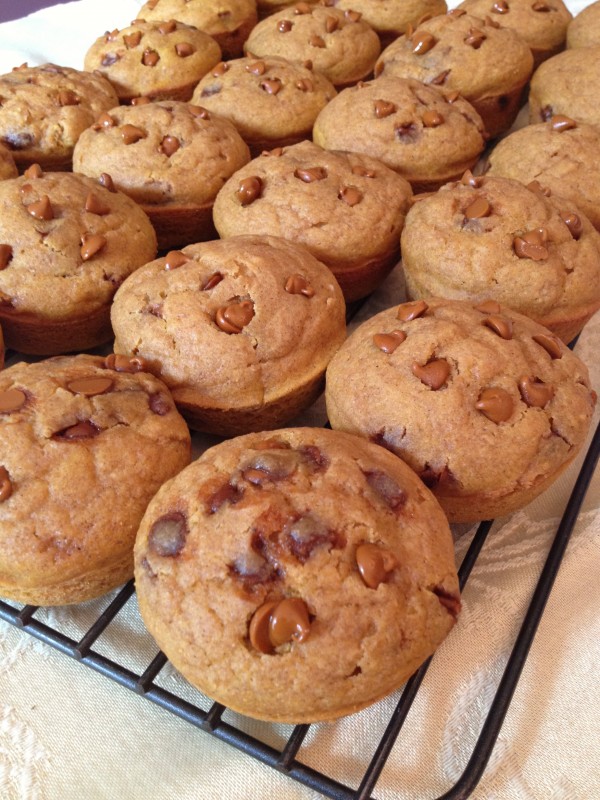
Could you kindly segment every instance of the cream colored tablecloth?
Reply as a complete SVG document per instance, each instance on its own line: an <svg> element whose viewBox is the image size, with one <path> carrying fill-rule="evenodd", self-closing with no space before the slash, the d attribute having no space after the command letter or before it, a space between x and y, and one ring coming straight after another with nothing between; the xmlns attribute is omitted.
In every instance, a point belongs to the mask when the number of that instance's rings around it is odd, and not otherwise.
<svg viewBox="0 0 600 800"><path fill-rule="evenodd" d="M151 800L241 800L276 797L305 800L317 794L224 744L6 624L0 623L0 800ZM600 683L597 678L600 655L600 470L592 485L489 766L473 796L479 800L593 800L600 797ZM440 649L374 793L379 798L433 799L446 792L461 775L503 669L580 461L533 505L508 519L497 521L464 593L464 609L457 627ZM0 26L0 73L24 61L34 64L48 61L80 68L88 45L105 30L124 26L137 14L138 0L79 0ZM357 785L399 697L395 695L349 719L311 727L300 760L342 782ZM146 667L157 650L138 617L134 596L95 648L135 671ZM39 617L77 640L107 603L106 599L73 608L40 612ZM598 314L582 334L576 351L590 368L595 389L600 392L600 318ZM278 748L290 727L257 723L226 711L224 718ZM157 682L207 709L210 702L193 690L167 665ZM403 299L399 278L393 274L364 311L369 314ZM457 558L464 554L473 530L455 529ZM325 415L321 404L301 421L322 425ZM585 4L579 0L568 4L574 13Z"/></svg>

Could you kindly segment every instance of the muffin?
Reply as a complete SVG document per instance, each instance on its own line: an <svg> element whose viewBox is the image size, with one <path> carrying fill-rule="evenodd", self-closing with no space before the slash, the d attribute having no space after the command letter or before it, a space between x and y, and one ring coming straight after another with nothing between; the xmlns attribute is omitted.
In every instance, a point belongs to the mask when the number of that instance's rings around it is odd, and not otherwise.
<svg viewBox="0 0 600 800"><path fill-rule="evenodd" d="M420 24L415 32L401 37L384 50L375 67L375 74L414 79L441 87L450 92L458 92L473 105L482 118L488 133L492 138L511 127L520 107L524 90L533 68L533 57L527 44L513 30L498 27L490 17L483 20L458 8L445 15L437 16Z"/></svg>
<svg viewBox="0 0 600 800"><path fill-rule="evenodd" d="M242 54L242 46L257 21L256 0L149 0L141 7L138 17L151 21L176 20L208 34L217 42L225 59L235 58Z"/></svg>
<svg viewBox="0 0 600 800"><path fill-rule="evenodd" d="M333 5L338 8L347 11L353 10L362 14L362 19L370 25L378 34L382 43L386 46L399 36L405 33L410 26L417 26L423 19L446 13L447 7L445 0L386 0L376 3L371 0L334 0Z"/></svg>
<svg viewBox="0 0 600 800"><path fill-rule="evenodd" d="M178 407L194 429L226 436L279 426L309 406L321 392L326 364L345 338L345 308L341 291L329 270L302 248L274 237L242 236L226 240L191 245L148 264L122 285L115 298L112 310L116 353L144 358L171 390Z"/></svg>
<svg viewBox="0 0 600 800"><path fill-rule="evenodd" d="M566 41L568 48L576 48L600 45L600 2L595 2L588 5L580 11L570 23L567 30Z"/></svg>
<svg viewBox="0 0 600 800"><path fill-rule="evenodd" d="M34 165L22 177L0 181L0 318L7 346L25 353L48 355L92 348L109 340L112 336L109 311L114 293L124 278L156 255L156 237L147 216L133 201L122 193L112 192L90 178L70 173L45 173Z"/></svg>
<svg viewBox="0 0 600 800"><path fill-rule="evenodd" d="M0 595L24 603L39 605L60 605L80 602L103 594L128 580L133 574L133 546L137 528L148 503L162 483L185 467L190 461L190 435L163 383L142 370L143 363L81 355L13 366L0 373L0 436L2 455L0 505Z"/></svg>
<svg viewBox="0 0 600 800"><path fill-rule="evenodd" d="M315 70L323 74L337 87L350 85L368 76L372 71L380 51L380 44L376 33L361 18L360 14L350 11L346 12L332 7L312 6L304 2L298 3L270 16L258 23L251 32L244 46L245 53L254 57L279 56L300 64L310 61Z"/></svg>
<svg viewBox="0 0 600 800"><path fill-rule="evenodd" d="M408 180L415 191L432 191L448 181L459 177L476 163L485 146L485 134L481 118L472 106L461 97L446 94L433 86L427 86L415 80L388 76L344 90L326 106L316 119L313 131L314 142L324 148L365 153L380 160Z"/></svg>
<svg viewBox="0 0 600 800"><path fill-rule="evenodd" d="M234 174L218 194L214 208L214 222L221 238L252 233L280 236L306 248L332 270L348 302L363 297L377 286L397 262L399 257L399 239L411 194L410 186L404 179L376 160L360 154L326 151L307 141L258 157Z"/></svg>
<svg viewBox="0 0 600 800"><path fill-rule="evenodd" d="M567 343L573 339L600 306L600 235L571 201L554 195L549 197L516 181L498 177L475 178L467 175L463 181L445 186L436 194L423 199L412 207L407 217L401 244L408 296L412 299L428 299L437 296L480 302L488 298L528 316L545 326Z"/></svg>
<svg viewBox="0 0 600 800"><path fill-rule="evenodd" d="M102 113L119 103L112 85L102 76L52 64L45 65L30 68L26 65L16 68L10 73L0 76L0 142L9 149L20 171L35 163L39 163L46 170L70 170L73 150L80 135Z"/></svg>
<svg viewBox="0 0 600 800"><path fill-rule="evenodd" d="M592 47L569 49L544 62L535 72L531 81L529 96L529 123L536 123L550 120L553 116L565 115L577 121L594 125L600 124L600 113L596 99L596 88L600 79L600 45Z"/></svg>
<svg viewBox="0 0 600 800"><path fill-rule="evenodd" d="M324 429L302 428L247 435L214 447L160 491L149 506L140 527L135 546L135 569L139 606L145 624L174 666L197 688L235 711L264 720L299 723L331 719L360 710L401 686L440 643L453 626L461 606L449 526L432 494L400 460L373 443Z"/></svg>
<svg viewBox="0 0 600 800"><path fill-rule="evenodd" d="M143 96L153 100L190 100L195 85L221 59L221 50L212 37L192 27L171 19L167 21L147 22L135 19L131 25L121 30L116 29L98 38L87 51L84 62L85 69L98 72L106 77L115 88L120 102L128 102L136 97Z"/></svg>
<svg viewBox="0 0 600 800"><path fill-rule="evenodd" d="M564 49L567 28L573 16L561 0L463 0L458 7L475 16L482 18L488 16L502 27L514 30L526 43L531 49L534 59L534 67L538 66L541 62Z"/></svg>
<svg viewBox="0 0 600 800"><path fill-rule="evenodd" d="M433 491L451 522L469 522L505 515L529 503L561 474L579 451L589 427L596 398L590 387L586 367L559 339L537 323L492 301L476 304L445 299L409 302L380 313L360 325L332 360L327 373L327 409L332 428L362 435L383 445L408 463Z"/></svg>
<svg viewBox="0 0 600 800"><path fill-rule="evenodd" d="M487 157L487 175L511 178L527 184L535 180L547 191L571 201L585 214L596 228L600 230L600 131L596 127L583 123L578 123L563 116L555 116L549 122L527 126L512 133L498 143Z"/></svg>
<svg viewBox="0 0 600 800"><path fill-rule="evenodd" d="M17 177L18 173L13 156L8 148L0 143L0 181L9 178Z"/></svg>
<svg viewBox="0 0 600 800"><path fill-rule="evenodd" d="M257 157L264 150L293 144L311 137L313 124L320 111L336 94L335 88L325 77L299 64L295 64L282 58L268 57L264 59L244 58L220 63L201 80L194 91L192 101L231 121L249 146L252 154Z"/></svg>
<svg viewBox="0 0 600 800"><path fill-rule="evenodd" d="M116 187L138 202L147 213L157 233L159 249L163 250L214 237L212 207L215 196L228 177L250 160L249 149L235 128L229 121L212 114L202 107L171 101L115 108L103 116L82 135L74 154L74 169L93 178L109 172Z"/></svg>

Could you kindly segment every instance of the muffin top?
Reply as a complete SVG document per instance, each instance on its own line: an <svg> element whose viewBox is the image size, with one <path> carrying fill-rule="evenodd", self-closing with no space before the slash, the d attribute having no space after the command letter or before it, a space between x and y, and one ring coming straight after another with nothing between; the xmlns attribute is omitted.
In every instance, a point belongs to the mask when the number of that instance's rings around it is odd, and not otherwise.
<svg viewBox="0 0 600 800"><path fill-rule="evenodd" d="M362 154L327 151L310 142L306 141L258 157L234 174L219 193L214 205L214 219L219 235L223 238L251 232L280 236L308 248L314 256L335 270L366 261L382 253L392 253L397 250L399 236L412 192L408 183L382 163ZM243 189L256 185L258 192L247 196Z"/></svg>
<svg viewBox="0 0 600 800"><path fill-rule="evenodd" d="M120 100L127 100L139 96L160 96L163 100L172 95L174 99L190 99L177 96L180 90L189 89L218 62L221 56L221 49L210 35L175 20L146 22L140 19L125 28L108 32L96 40L86 53L84 62L86 70L97 71L105 76L114 87Z"/></svg>
<svg viewBox="0 0 600 800"><path fill-rule="evenodd" d="M556 115L565 115L578 121L594 125L600 124L600 116L596 96L596 88L600 80L600 44L592 47L569 49L545 61L535 72L531 80L529 100L530 118L531 123L547 121Z"/></svg>
<svg viewBox="0 0 600 800"><path fill-rule="evenodd" d="M528 488L569 460L585 439L596 399L590 388L587 368L563 343L535 322L495 302L478 304L446 299L431 299L398 305L374 316L359 326L332 360L327 372L327 405L333 427L375 439L406 461L435 491L437 497L485 494L498 497Z"/></svg>
<svg viewBox="0 0 600 800"><path fill-rule="evenodd" d="M111 84L101 75L49 64L36 67L22 66L0 77L0 142L8 146L18 166L37 162L70 161L74 146L82 132L103 112L118 104L118 98Z"/></svg>
<svg viewBox="0 0 600 800"><path fill-rule="evenodd" d="M600 235L572 202L554 195L549 197L517 181L499 177L474 178L466 175L463 180L445 186L437 193L423 199L412 207L407 217L401 246L413 297L446 297L482 300L488 297L546 324L581 306L600 302Z"/></svg>
<svg viewBox="0 0 600 800"><path fill-rule="evenodd" d="M303 383L308 376L321 372L345 337L345 305L338 284L328 269L303 248L274 237L243 236L191 245L149 263L123 284L113 303L111 318L116 338L114 351L143 357L170 387L177 402L220 408L241 408L263 404Z"/></svg>
<svg viewBox="0 0 600 800"><path fill-rule="evenodd" d="M460 174L475 163L485 144L482 120L471 104L461 97L448 94L433 86L426 86L416 80L386 76L345 89L324 108L317 118L313 131L314 142L327 149L346 150L365 153L382 161L414 184L439 184Z"/></svg>
<svg viewBox="0 0 600 800"><path fill-rule="evenodd" d="M74 169L87 175L98 176L104 172L110 172L116 187L144 205L173 205L202 204L211 202L227 178L250 159L249 149L231 122L210 113L204 108L174 101L162 101L132 106L120 106L101 116L94 125L83 134L74 154Z"/></svg>
<svg viewBox="0 0 600 800"><path fill-rule="evenodd" d="M139 365L125 365L126 372L109 368L102 357L83 355L55 358L32 364L18 363L0 373L0 426L2 489L0 508L0 584L9 594L43 588L50 592L61 584L76 583L83 576L128 561L138 524L148 502L162 483L190 462L190 435L164 384L148 372L133 372Z"/></svg>
<svg viewBox="0 0 600 800"><path fill-rule="evenodd" d="M367 76L372 70L381 48L377 35L370 26L363 22L359 13L300 2L270 16L257 24L244 45L245 54L259 57L280 56L294 62L303 63L309 59L316 71L323 73L335 86L351 84Z"/></svg>
<svg viewBox="0 0 600 800"><path fill-rule="evenodd" d="M243 58L220 63L200 81L193 94L192 101L230 120L236 127L246 142L250 144L289 139L303 134L305 138L310 136L313 124L319 112L336 94L336 90L327 78L301 65L276 57L267 57L263 59Z"/></svg>
<svg viewBox="0 0 600 800"><path fill-rule="evenodd" d="M487 16L501 27L514 30L527 44L533 51L556 52L564 45L567 27L573 17L562 0L463 0L458 7L473 15L483 19Z"/></svg>
<svg viewBox="0 0 600 800"><path fill-rule="evenodd" d="M0 249L2 268L0 272L0 299L3 305L20 314L28 312L51 319L83 317L109 303L116 289L126 276L153 257L156 252L156 235L146 215L126 194L110 191L95 181L80 174L43 172L34 166L21 177L0 182Z"/></svg>
<svg viewBox="0 0 600 800"><path fill-rule="evenodd" d="M362 19L380 34L404 34L409 25L416 26L425 15L433 16L447 12L447 6L445 0L381 0L375 3L371 0L333 0L332 5L343 10L353 10L362 14Z"/></svg>
<svg viewBox="0 0 600 800"><path fill-rule="evenodd" d="M568 48L574 48L595 46L600 44L600 2L594 2L582 9L569 24L567 31L566 43Z"/></svg>
<svg viewBox="0 0 600 800"><path fill-rule="evenodd" d="M525 83L531 74L533 59L530 49L520 36L510 29L497 27L491 17L484 20L456 8L447 14L436 16L419 24L413 34L400 37L383 51L375 68L375 75L405 77L440 86L449 91L458 91L471 102L485 98L491 93L498 94Z"/></svg>
<svg viewBox="0 0 600 800"><path fill-rule="evenodd" d="M401 461L382 448L352 436L323 429L300 428L246 435L212 448L158 493L144 517L135 545L136 582L143 620L173 664L195 685L230 708L263 719L300 723L330 719L359 710L398 687L436 647L455 623L460 606L451 535L443 513L429 491Z"/></svg>
<svg viewBox="0 0 600 800"><path fill-rule="evenodd" d="M149 0L141 6L138 17L150 21L161 21L174 19L213 36L228 32L234 31L242 25L249 19L256 20L256 0Z"/></svg>
<svg viewBox="0 0 600 800"><path fill-rule="evenodd" d="M563 116L557 116L545 123L529 125L512 133L497 143L487 158L487 175L511 178L527 184L534 180L540 183L545 190L573 202L590 220L596 228L600 230L600 132L597 127L583 123L578 123Z"/></svg>

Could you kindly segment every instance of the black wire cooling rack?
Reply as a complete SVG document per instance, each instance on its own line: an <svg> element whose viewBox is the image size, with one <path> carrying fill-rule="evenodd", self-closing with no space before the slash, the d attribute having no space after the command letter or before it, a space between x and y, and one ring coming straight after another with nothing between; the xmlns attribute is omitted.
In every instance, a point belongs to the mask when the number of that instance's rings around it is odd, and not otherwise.
<svg viewBox="0 0 600 800"><path fill-rule="evenodd" d="M283 747L277 750L223 720L224 706L214 703L207 711L177 695L155 684L155 680L168 661L160 650L142 672L137 673L95 651L93 647L98 638L113 622L134 592L133 580L122 589L81 638L77 641L36 619L37 606L25 606L19 609L0 601L0 618L71 657L201 729L323 795L338 800L363 800L374 797L373 791L428 670L431 658L408 680L358 787L350 787L302 763L297 759L310 725L295 726ZM464 772L454 786L436 800L463 800L471 795L482 775L490 756L510 703L600 454L600 423L596 430L553 540L503 675ZM479 525L459 569L461 591L465 586L493 523L486 520Z"/></svg>

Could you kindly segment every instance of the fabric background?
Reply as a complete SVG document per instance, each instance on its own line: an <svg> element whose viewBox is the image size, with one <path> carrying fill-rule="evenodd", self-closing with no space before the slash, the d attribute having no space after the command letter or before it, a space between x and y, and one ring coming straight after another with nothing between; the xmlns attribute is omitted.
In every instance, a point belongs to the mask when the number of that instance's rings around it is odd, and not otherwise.
<svg viewBox="0 0 600 800"><path fill-rule="evenodd" d="M0 799L5 800L150 800L220 800L276 797L305 800L319 795L222 743L6 624L0 622ZM559 481L525 510L496 523L464 592L461 620L438 653L374 793L380 800L437 798L450 788L462 773L500 677L582 458ZM599 575L600 567L600 477L597 473L586 500L507 717L483 779L472 796L480 800L590 800L600 797L600 686L596 675L600 654ZM123 26L137 15L137 0L79 0L0 26L0 73L26 60L31 65L48 61L81 68L86 48L105 30ZM397 701L399 694L340 722L311 726L299 759L341 782L357 786ZM144 670L157 651L140 620L134 596L94 648L134 670ZM109 601L105 598L72 608L43 611L36 617L78 639ZM598 314L581 336L576 351L591 370L593 386L600 392L600 318ZM290 727L262 724L226 711L224 718L273 746L279 746ZM167 664L156 682L207 709L210 704ZM369 315L403 299L401 280L394 273L362 312ZM461 560L474 531L467 526L455 526L457 560ZM325 418L322 402L298 422L321 425ZM576 13L586 4L577 0L567 5ZM198 438L198 452L207 443Z"/></svg>

